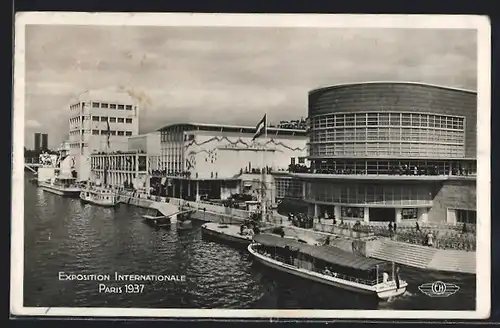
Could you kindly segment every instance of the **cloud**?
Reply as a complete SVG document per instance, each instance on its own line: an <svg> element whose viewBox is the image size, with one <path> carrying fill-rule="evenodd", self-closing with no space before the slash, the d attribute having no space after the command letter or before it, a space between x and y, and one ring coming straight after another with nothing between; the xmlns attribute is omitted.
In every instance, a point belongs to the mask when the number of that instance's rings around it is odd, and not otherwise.
<svg viewBox="0 0 500 328"><path fill-rule="evenodd" d="M31 119L29 120L27 120L25 124L25 128L34 129L32 128L37 128L41 127L41 125L38 121Z"/></svg>
<svg viewBox="0 0 500 328"><path fill-rule="evenodd" d="M123 90L141 102L141 133L173 120L252 125L266 112L272 121L307 116L307 92L312 89L332 84L379 80L422 82L476 90L477 44L475 30L439 29L385 29L205 27L55 26L45 25L26 27L26 119L38 121L41 126L50 130L49 142L59 143L67 133L69 112L67 106L72 96L88 89L114 88ZM53 124L56 117L60 123Z"/></svg>

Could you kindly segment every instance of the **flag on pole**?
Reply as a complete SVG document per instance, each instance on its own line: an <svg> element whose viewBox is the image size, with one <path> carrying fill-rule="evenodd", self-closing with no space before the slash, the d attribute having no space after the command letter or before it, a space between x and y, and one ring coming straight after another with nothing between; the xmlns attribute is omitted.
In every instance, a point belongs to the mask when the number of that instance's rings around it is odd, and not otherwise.
<svg viewBox="0 0 500 328"><path fill-rule="evenodd" d="M106 121L107 125L107 147L110 147L110 138L111 132L109 122L110 121Z"/></svg>
<svg viewBox="0 0 500 328"><path fill-rule="evenodd" d="M267 114L265 114L263 118L261 120L257 125L256 127L256 131L252 139L252 141L254 140L266 132L267 128Z"/></svg>

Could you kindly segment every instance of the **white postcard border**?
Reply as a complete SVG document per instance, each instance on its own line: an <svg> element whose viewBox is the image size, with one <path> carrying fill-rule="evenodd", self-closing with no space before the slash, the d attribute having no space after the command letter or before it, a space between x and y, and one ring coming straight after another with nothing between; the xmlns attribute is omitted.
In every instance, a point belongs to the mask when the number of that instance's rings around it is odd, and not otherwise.
<svg viewBox="0 0 500 328"><path fill-rule="evenodd" d="M489 317L491 304L490 221L490 169L491 47L491 29L488 17L457 15L330 15L306 14L200 14L178 13L83 13L61 12L25 12L16 14L15 25L15 34L13 128L13 154L11 227L11 282L10 309L12 315L27 316L117 317L160 317L183 318L287 318L334 319L345 318L370 319L480 319ZM40 308L23 306L24 222L24 149L25 65L25 26L30 24L49 25L99 25L118 26L125 25L148 26L223 26L309 27L394 28L410 28L477 29L478 63L477 90L478 94L477 149L477 215L478 219L477 234L476 311L352 310L262 310L258 309L240 310L218 309L143 309L105 308Z"/></svg>

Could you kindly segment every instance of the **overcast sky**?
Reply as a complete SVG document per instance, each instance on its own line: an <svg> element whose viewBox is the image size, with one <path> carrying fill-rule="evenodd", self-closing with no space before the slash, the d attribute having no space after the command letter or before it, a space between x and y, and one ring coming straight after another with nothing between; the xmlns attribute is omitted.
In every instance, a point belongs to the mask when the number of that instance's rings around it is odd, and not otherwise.
<svg viewBox="0 0 500 328"><path fill-rule="evenodd" d="M69 111L67 105L71 97L88 89L133 89L142 94L143 108L141 114L140 133L145 133L172 122L189 121L208 123L255 125L266 111L271 122L307 116L307 94L310 89L333 84L368 81L415 81L476 90L477 44L474 30L311 28L183 27L45 26L26 26L26 147L33 148L33 132L49 133L49 147L56 148L67 135Z"/></svg>

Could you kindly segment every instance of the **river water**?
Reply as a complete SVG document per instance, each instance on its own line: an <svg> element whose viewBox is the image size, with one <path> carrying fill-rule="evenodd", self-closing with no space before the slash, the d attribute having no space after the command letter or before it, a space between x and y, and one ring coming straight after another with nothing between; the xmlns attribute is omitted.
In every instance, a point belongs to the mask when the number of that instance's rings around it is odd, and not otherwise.
<svg viewBox="0 0 500 328"><path fill-rule="evenodd" d="M201 239L201 222L195 222L193 230L157 229L144 223L141 216L145 210L122 204L115 210L81 204L78 199L65 198L45 192L25 180L24 307L98 307L153 308L300 309L340 309L475 310L475 275L432 272L402 267L400 276L410 284L405 295L389 302L378 301L349 292L328 287L280 273L253 263L250 257L245 251ZM175 282L145 282L141 293L109 293L99 292L99 281L59 281L59 272L81 274L111 274L142 274L185 275L185 281ZM446 298L432 298L421 293L417 286L437 280L458 285L461 289L455 294ZM108 281L105 286L123 287L125 282Z"/></svg>

